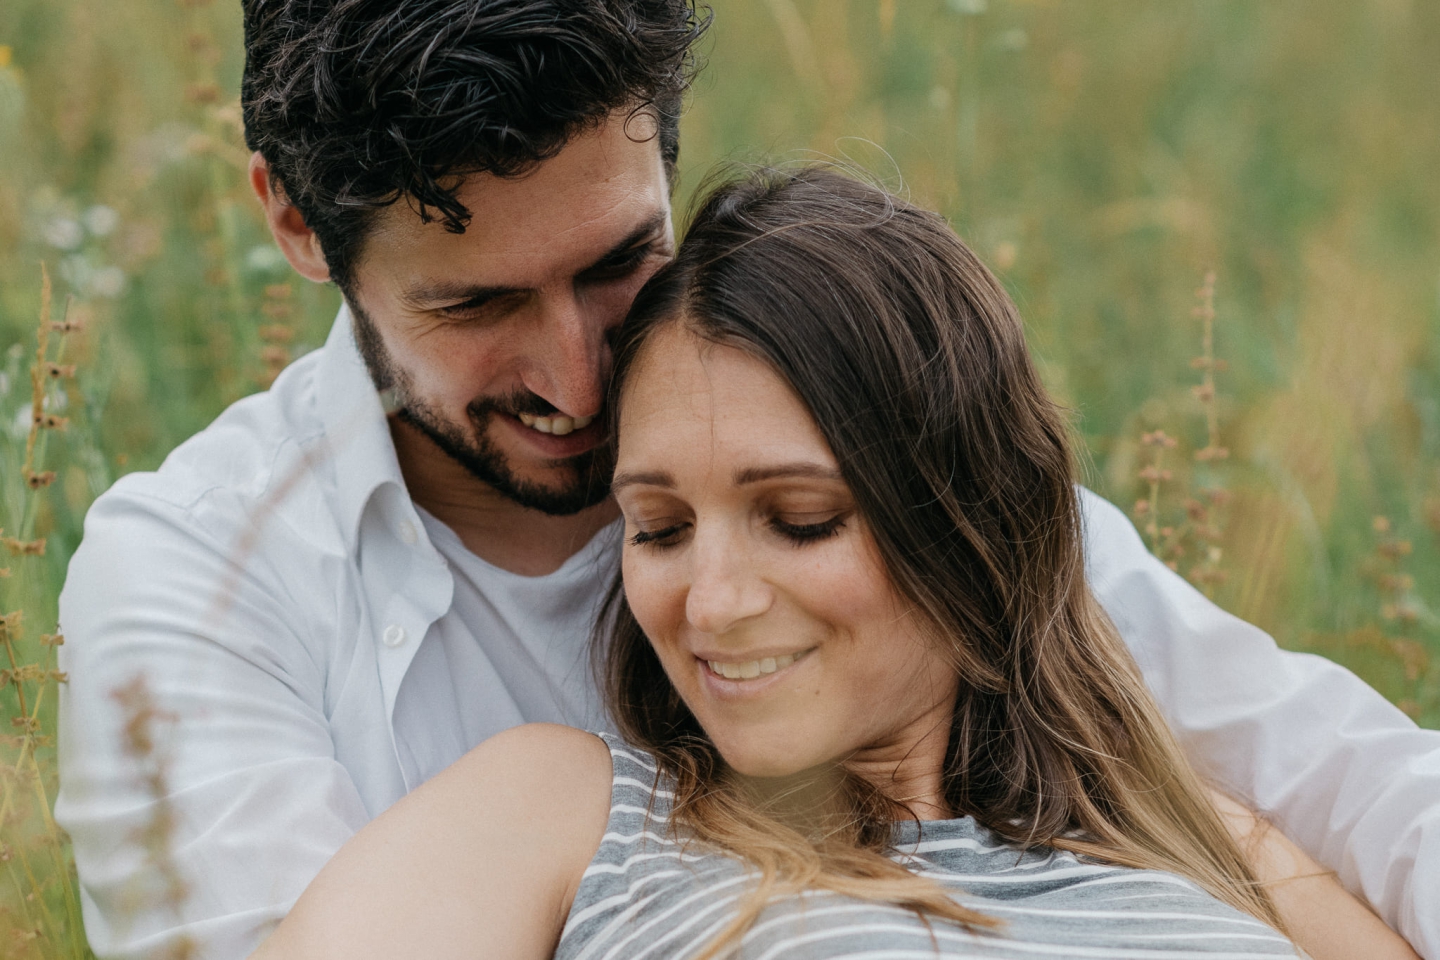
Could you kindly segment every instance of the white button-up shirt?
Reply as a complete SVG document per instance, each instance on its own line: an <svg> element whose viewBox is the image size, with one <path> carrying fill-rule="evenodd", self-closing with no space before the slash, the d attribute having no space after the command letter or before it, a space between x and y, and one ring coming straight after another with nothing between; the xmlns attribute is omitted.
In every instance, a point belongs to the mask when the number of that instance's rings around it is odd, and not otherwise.
<svg viewBox="0 0 1440 960"><path fill-rule="evenodd" d="M429 776L496 731L528 719L571 716L596 724L588 675L573 668L593 603L611 575L610 562L564 567L550 578L518 578L558 599L556 636L526 636L526 615L503 577L471 571L460 543L437 545L450 531L419 512L406 491L381 404L354 344L349 314L343 308L325 347L291 364L269 391L238 402L152 472L127 475L93 505L61 599L62 666L71 679L61 693L59 820L73 838L88 935L99 957L147 957L185 935L209 958L241 958L254 948L350 835ZM1087 563L1092 587L1117 625L1190 757L1219 786L1262 812L1366 899L1430 960L1440 960L1440 733L1422 730L1351 673L1321 658L1279 650L1267 635L1218 609L1152 556L1121 511L1088 492L1083 495ZM161 727L152 762L163 767L163 796L155 796L122 746L123 710L110 692L143 676ZM135 838L162 815L171 818L168 857L190 888L179 904L149 893L164 888ZM561 653L529 668L535 681L518 682L514 659L549 645Z"/></svg>

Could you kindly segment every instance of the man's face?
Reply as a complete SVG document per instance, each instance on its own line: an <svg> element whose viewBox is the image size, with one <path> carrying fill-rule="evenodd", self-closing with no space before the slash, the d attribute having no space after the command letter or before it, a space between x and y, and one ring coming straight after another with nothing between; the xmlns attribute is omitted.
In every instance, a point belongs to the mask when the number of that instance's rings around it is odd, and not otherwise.
<svg viewBox="0 0 1440 960"><path fill-rule="evenodd" d="M552 514L571 514L605 499L610 466L598 452L605 438L601 410L610 363L609 334L621 322L640 287L674 253L667 180L651 117L620 115L574 138L554 157L523 177L507 179L480 173L467 179L457 196L474 216L465 233L452 235L438 222L424 223L404 201L381 211L364 246L349 294L359 345L378 388L392 390L404 419L422 431L474 475L517 503Z"/></svg>

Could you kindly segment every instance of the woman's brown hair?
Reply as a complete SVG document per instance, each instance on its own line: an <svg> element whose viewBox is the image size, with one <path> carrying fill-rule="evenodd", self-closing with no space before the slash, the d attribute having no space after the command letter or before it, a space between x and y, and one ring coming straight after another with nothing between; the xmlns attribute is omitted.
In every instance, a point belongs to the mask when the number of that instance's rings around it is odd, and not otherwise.
<svg viewBox="0 0 1440 960"><path fill-rule="evenodd" d="M805 404L835 456L896 589L921 612L961 677L943 778L947 805L1019 846L1047 845L1115 864L1180 873L1225 902L1280 928L1281 922L1172 737L1121 640L1084 580L1081 521L1066 416L1047 395L1030 360L1017 311L1002 286L938 215L829 168L755 173L716 188L697 210L677 257L644 287L616 341L610 412L616 431L628 377L654 331L678 323L703 340L743 349L771 367ZM675 690L617 587L611 599L601 644L609 703L624 736L653 753L676 785L672 821L701 840L734 852L761 868L761 888L721 940L734 940L773 895L809 886L889 902L969 925L991 923L885 856L902 807L854 776L843 779L835 814L805 826L771 814L730 771Z"/></svg>

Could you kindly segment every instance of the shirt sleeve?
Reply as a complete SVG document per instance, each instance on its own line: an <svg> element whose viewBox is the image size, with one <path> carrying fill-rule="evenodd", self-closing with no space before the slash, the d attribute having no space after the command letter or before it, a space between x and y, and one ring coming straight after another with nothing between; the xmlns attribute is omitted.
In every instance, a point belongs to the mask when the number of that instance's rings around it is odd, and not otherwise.
<svg viewBox="0 0 1440 960"><path fill-rule="evenodd" d="M1265 815L1316 859L1337 872L1345 887L1363 897L1428 960L1440 960L1440 732L1423 730L1350 671L1322 657L1282 650L1262 631L1221 610L1151 554L1124 513L1095 494L1082 490L1087 566L1091 586L1134 655L1152 691L1191 760L1203 775Z"/></svg>
<svg viewBox="0 0 1440 960"><path fill-rule="evenodd" d="M190 509L140 493L122 483L94 504L61 597L62 667L70 675L60 700L58 820L72 838L88 938L99 958L157 956L188 938L198 957L238 960L252 952L323 865L369 817L352 779L335 757L325 709L323 657L306 638L334 616L334 596L295 599L303 588L282 582L254 551L248 560L236 553L243 525L228 538L207 530ZM149 709L155 742L147 758L127 752L125 730L141 709ZM122 705L115 695L140 678L149 699ZM171 887L164 860L185 889Z"/></svg>

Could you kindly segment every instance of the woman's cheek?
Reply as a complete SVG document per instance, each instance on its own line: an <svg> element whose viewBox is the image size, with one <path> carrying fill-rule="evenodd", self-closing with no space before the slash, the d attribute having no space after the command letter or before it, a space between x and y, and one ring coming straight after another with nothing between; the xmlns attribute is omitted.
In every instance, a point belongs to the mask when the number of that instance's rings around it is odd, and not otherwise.
<svg viewBox="0 0 1440 960"><path fill-rule="evenodd" d="M626 600L634 617L663 660L672 654L684 614L684 591L669 574L662 559L644 555L641 548L628 548L622 556L622 573L625 584Z"/></svg>
<svg viewBox="0 0 1440 960"><path fill-rule="evenodd" d="M894 591L873 546L857 533L841 540L811 563L797 568L798 579L796 592L806 597L812 610L820 617L848 631L870 622L887 620L897 615L898 607Z"/></svg>

